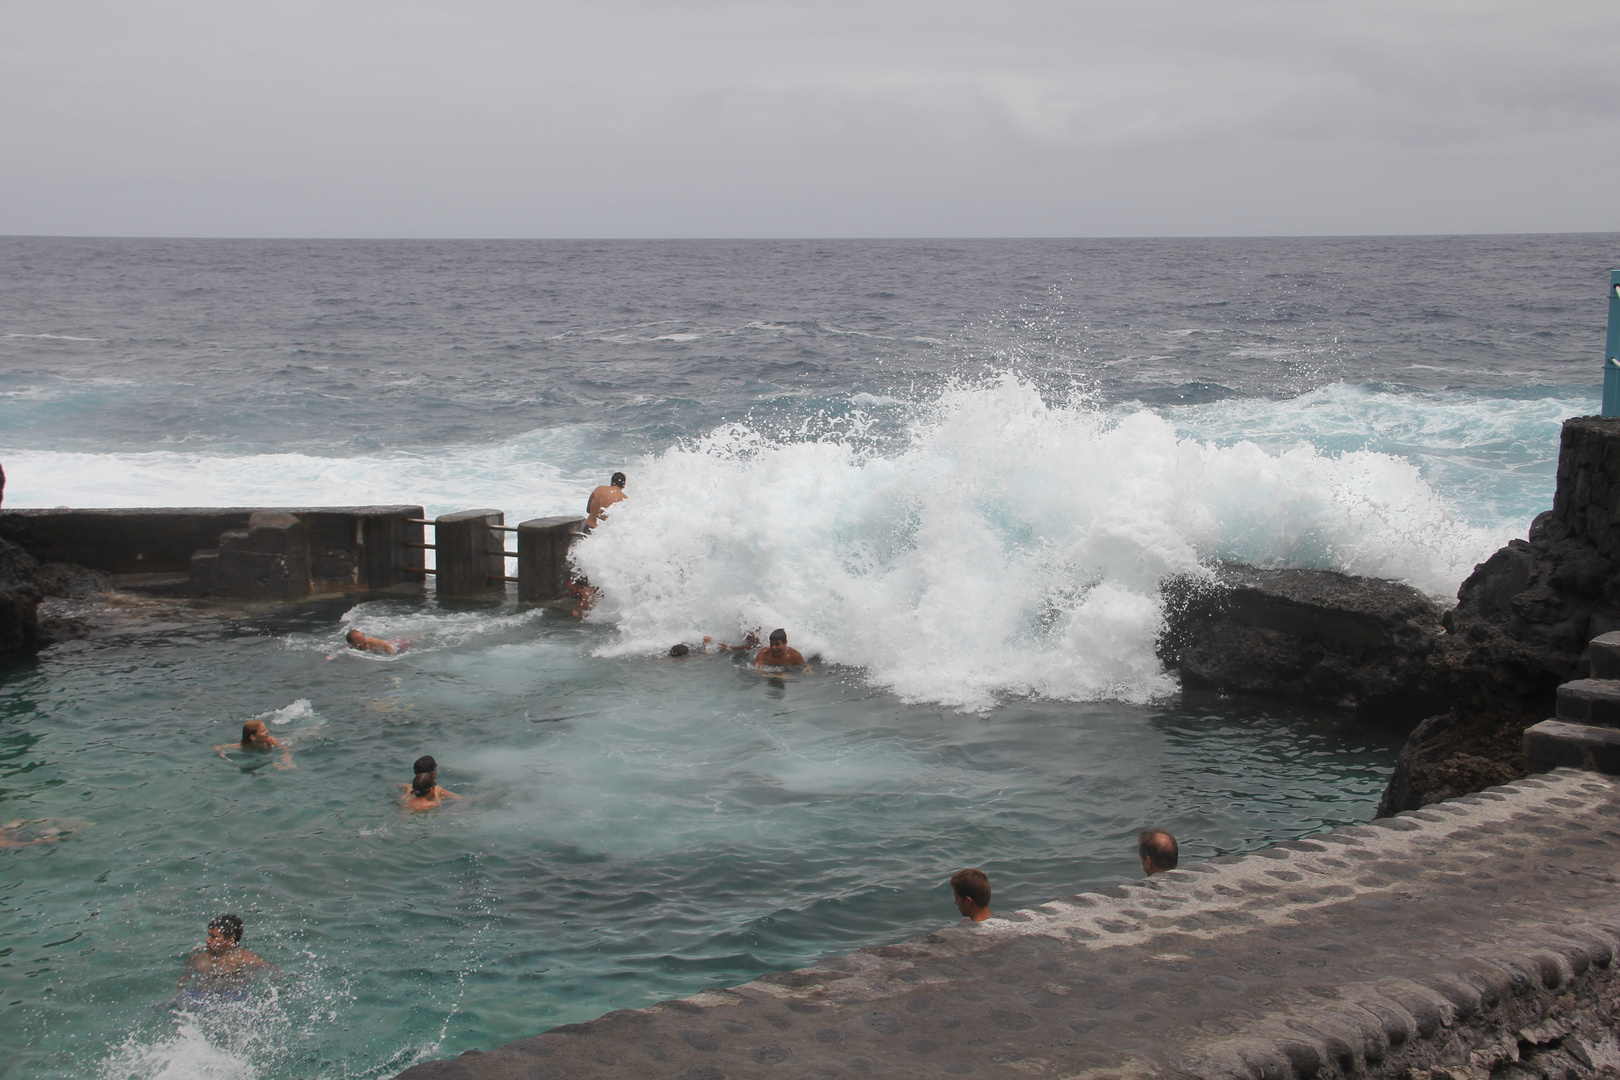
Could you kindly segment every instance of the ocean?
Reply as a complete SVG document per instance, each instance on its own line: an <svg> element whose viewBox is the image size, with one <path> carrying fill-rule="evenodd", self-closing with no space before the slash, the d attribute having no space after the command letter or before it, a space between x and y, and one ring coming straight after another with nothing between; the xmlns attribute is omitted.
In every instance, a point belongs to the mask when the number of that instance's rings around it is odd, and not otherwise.
<svg viewBox="0 0 1620 1080"><path fill-rule="evenodd" d="M1343 713L1185 690L1155 660L1160 580L1229 559L1399 578L1444 601L1476 564L1550 506L1561 420L1597 411L1613 234L1315 239L593 242L0 239L0 451L7 507L420 503L430 515L491 506L509 521L581 511L590 489L622 469L630 498L576 552L603 600L584 621L502 600L329 597L287 607L237 606L62 645L0 668L0 821L51 841L0 850L0 1070L45 1077L365 1077L933 929L955 918L946 879L965 864L988 871L1002 910L1134 876L1134 833L1150 823L1175 831L1189 860L1251 849L1370 816L1405 731ZM175 996L181 964L221 910L243 915L248 946L280 969L242 1000ZM724 654L671 661L668 646L782 626L816 666L795 680L762 680ZM433 753L459 802L409 817L396 800L417 754ZM290 745L289 761L214 752L254 716ZM334 653L348 627L415 642L397 658Z"/></svg>

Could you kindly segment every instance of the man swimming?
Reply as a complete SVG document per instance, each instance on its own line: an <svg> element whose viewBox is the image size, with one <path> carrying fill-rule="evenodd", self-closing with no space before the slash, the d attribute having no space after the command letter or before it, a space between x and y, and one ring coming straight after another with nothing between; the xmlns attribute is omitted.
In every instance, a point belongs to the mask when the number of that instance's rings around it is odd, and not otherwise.
<svg viewBox="0 0 1620 1080"><path fill-rule="evenodd" d="M282 759L277 763L277 768L291 768L290 750L279 740L270 734L264 721L260 719L251 719L243 723L241 741L234 743L221 744L213 748L223 758L227 758L226 750L255 751L282 750Z"/></svg>
<svg viewBox="0 0 1620 1080"><path fill-rule="evenodd" d="M606 508L628 497L624 489L627 477L621 472L615 472L610 479L610 484L596 487L589 497L586 509L588 517L585 528L590 531L607 519Z"/></svg>
<svg viewBox="0 0 1620 1080"><path fill-rule="evenodd" d="M407 639L384 639L368 636L358 629L351 629L345 636L346 643L350 649L387 655L396 655L410 645ZM332 653L329 659L341 654Z"/></svg>
<svg viewBox="0 0 1620 1080"><path fill-rule="evenodd" d="M436 767L434 771L417 772L402 801L406 809L415 812L425 811L439 806L443 798L458 799L462 797L436 784Z"/></svg>
<svg viewBox="0 0 1620 1080"><path fill-rule="evenodd" d="M216 989L238 986L247 981L255 970L275 971L274 966L239 945L243 932L243 922L236 914L226 913L210 921L204 946L189 957L179 985L184 988L195 979L203 988Z"/></svg>
<svg viewBox="0 0 1620 1080"><path fill-rule="evenodd" d="M788 646L785 629L778 628L772 631L769 637L769 645L759 650L754 659L754 667L759 668L769 667L780 668L805 665L806 661L798 651Z"/></svg>

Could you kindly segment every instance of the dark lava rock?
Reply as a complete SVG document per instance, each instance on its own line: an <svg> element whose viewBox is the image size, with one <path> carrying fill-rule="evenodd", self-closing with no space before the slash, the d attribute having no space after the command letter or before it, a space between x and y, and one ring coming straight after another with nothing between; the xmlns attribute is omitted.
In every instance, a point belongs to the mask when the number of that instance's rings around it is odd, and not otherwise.
<svg viewBox="0 0 1620 1080"><path fill-rule="evenodd" d="M1157 647L1162 660L1179 669L1184 684L1248 693L1292 697L1413 721L1445 705L1422 688L1426 660L1442 633L1440 607L1411 585L1326 571L1293 569L1265 570L1238 564L1221 566L1213 583L1180 578L1165 585L1167 628Z"/></svg>
<svg viewBox="0 0 1620 1080"><path fill-rule="evenodd" d="M1533 520L1526 540L1514 540L1477 567L1459 589L1457 606L1443 617L1445 632L1428 656L1423 682L1428 691L1450 703L1450 712L1426 719L1408 738L1378 812L1383 817L1524 776L1522 730L1554 714L1556 689L1562 683L1588 675L1590 639L1620 627L1620 418L1582 417L1564 422L1554 508Z"/></svg>
<svg viewBox="0 0 1620 1080"><path fill-rule="evenodd" d="M0 655L26 654L35 651L40 644L37 610L43 594L38 580L38 565L35 559L17 545L0 539Z"/></svg>
<svg viewBox="0 0 1620 1080"><path fill-rule="evenodd" d="M45 596L69 599L86 599L107 591L113 587L112 577L105 573L66 563L50 562L39 565L38 580L41 591Z"/></svg>

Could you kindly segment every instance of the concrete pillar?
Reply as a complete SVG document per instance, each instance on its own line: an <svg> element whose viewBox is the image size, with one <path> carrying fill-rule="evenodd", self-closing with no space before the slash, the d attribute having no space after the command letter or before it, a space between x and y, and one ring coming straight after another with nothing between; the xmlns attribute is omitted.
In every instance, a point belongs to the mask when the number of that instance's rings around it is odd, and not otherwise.
<svg viewBox="0 0 1620 1080"><path fill-rule="evenodd" d="M411 523L406 519L422 519L425 513L421 507L393 507L375 512L368 508L362 509L355 518L355 585L368 591L395 588L404 585L421 585L427 576L420 572L425 565L424 550L419 546L409 548L406 544L424 544L424 525L419 522Z"/></svg>
<svg viewBox="0 0 1620 1080"><path fill-rule="evenodd" d="M441 597L462 597L479 596L504 589L505 559L503 554L505 533L490 527L504 525L504 512L496 510L481 509L440 516L435 521L436 566L435 581L436 592Z"/></svg>
<svg viewBox="0 0 1620 1080"><path fill-rule="evenodd" d="M545 603L563 599L569 579L568 555L573 542L583 534L585 517L561 516L527 520L518 525L518 596L521 603Z"/></svg>

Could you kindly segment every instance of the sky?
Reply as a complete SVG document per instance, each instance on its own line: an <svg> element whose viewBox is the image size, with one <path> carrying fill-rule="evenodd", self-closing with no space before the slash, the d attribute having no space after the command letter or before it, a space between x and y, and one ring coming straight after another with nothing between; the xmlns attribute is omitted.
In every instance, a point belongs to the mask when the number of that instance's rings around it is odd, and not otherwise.
<svg viewBox="0 0 1620 1080"><path fill-rule="evenodd" d="M824 0L815 4L780 0L274 0L0 0L0 234L318 237L790 237L1272 235L1620 231L1620 5L1609 0L1219 0Z"/></svg>

